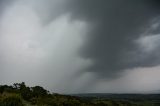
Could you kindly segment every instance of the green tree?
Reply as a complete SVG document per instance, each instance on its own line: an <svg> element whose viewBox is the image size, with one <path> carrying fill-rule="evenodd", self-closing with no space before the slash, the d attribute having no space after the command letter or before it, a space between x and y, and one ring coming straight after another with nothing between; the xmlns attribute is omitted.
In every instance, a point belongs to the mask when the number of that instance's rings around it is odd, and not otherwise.
<svg viewBox="0 0 160 106"><path fill-rule="evenodd" d="M45 96L49 93L46 92L48 91L46 90L42 87L38 86L33 87L31 88L32 90L33 96L36 97L41 96Z"/></svg>

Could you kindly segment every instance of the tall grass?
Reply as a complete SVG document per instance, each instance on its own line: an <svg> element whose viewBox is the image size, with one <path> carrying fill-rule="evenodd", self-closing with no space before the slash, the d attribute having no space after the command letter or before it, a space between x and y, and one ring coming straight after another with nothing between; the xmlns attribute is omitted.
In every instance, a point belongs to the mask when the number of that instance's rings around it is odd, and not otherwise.
<svg viewBox="0 0 160 106"><path fill-rule="evenodd" d="M4 93L0 95L0 106L24 106L22 102L21 96L17 94L11 93L13 94L9 93Z"/></svg>

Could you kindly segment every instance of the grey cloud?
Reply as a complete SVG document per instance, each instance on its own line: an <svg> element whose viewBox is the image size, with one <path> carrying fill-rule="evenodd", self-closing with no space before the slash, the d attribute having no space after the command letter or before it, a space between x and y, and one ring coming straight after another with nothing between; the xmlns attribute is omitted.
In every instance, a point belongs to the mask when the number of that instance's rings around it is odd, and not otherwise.
<svg viewBox="0 0 160 106"><path fill-rule="evenodd" d="M7 6L8 6L16 0L0 0L0 18L5 8L7 8Z"/></svg>
<svg viewBox="0 0 160 106"><path fill-rule="evenodd" d="M138 67L152 67L160 64L159 49L160 45L156 39L156 43L154 39L160 38L158 35L160 26L158 23L160 13L159 0L143 0L139 1L131 0L40 0L36 1L26 0L0 0L0 15L4 12L5 8L9 14L13 12L12 17L8 18L8 14L0 21L4 22L2 27L5 27L6 31L2 29L1 34L3 31L3 36L0 43L0 57L2 57L0 61L1 76L0 78L2 82L23 81L27 81L30 85L38 83L50 88L59 92L88 92L102 81L109 81L101 78L114 78L123 74L123 70L131 70ZM144 45L148 45L152 46L152 42L156 45L152 50L144 49L148 46L143 47ZM18 32L14 35L12 35L12 28ZM97 87L97 92L104 84ZM22 18L22 22L17 19L18 18ZM26 43L25 45L19 46L22 43ZM145 43L148 39L150 43ZM112 85L112 80L110 80L110 85ZM8 6L13 3L15 3L14 5ZM8 23L12 21L12 25ZM31 79L27 79L29 75ZM110 91L112 92L112 86ZM144 38L147 37L147 40Z"/></svg>
<svg viewBox="0 0 160 106"><path fill-rule="evenodd" d="M140 37L142 32L145 31L149 22L160 14L159 1L155 0L143 0L139 1L127 0L103 0L99 1L95 0L70 0L70 6L69 10L72 14L72 19L78 19L87 21L90 25L91 29L88 33L88 38L86 38L86 42L83 47L80 54L84 58L89 58L93 60L94 64L90 67L82 71L88 71L93 72L101 77L106 77L106 78L115 76L120 74L122 70L129 69L139 67L144 67L158 65L160 62L156 58L158 57L153 54L151 56L145 57L139 50L137 46L134 41Z"/></svg>

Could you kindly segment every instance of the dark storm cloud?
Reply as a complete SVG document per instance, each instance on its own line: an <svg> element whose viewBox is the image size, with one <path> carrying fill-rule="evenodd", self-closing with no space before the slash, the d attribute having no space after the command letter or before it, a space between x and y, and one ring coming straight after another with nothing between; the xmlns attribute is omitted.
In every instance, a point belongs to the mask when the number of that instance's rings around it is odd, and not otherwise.
<svg viewBox="0 0 160 106"><path fill-rule="evenodd" d="M145 91L146 89L151 90L160 88L158 85L159 81L159 73L160 58L159 54L160 50L160 42L159 44L160 36L160 0L0 0L0 73L0 83L11 83L23 81L30 85L43 85L49 88L55 92L69 93L78 92L101 92L127 92L137 91L134 89ZM123 75L123 78L118 76Z"/></svg>
<svg viewBox="0 0 160 106"><path fill-rule="evenodd" d="M145 56L139 52L138 48L134 41L138 39L145 28L149 22L154 18L160 15L160 10L159 6L160 4L158 0L139 0L141 1L135 0L94 0L70 0L70 6L69 10L72 14L72 19L78 19L87 21L91 25L91 29L88 33L88 38L86 38L86 43L81 51L81 56L84 58L88 58L93 60L94 64L90 67L84 70L86 71L90 71L105 77L111 77L115 76L121 72L121 70L130 69L138 67L145 67L158 65L160 63L159 58L157 60L157 55L153 54L150 56Z"/></svg>

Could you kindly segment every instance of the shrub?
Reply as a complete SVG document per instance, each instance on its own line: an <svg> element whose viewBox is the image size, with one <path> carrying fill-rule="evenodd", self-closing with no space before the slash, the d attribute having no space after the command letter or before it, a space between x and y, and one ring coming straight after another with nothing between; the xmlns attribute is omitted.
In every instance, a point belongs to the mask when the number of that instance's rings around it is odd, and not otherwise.
<svg viewBox="0 0 160 106"><path fill-rule="evenodd" d="M20 96L16 94L8 94L10 95L5 95L2 99L0 103L0 106L25 106L23 104Z"/></svg>

